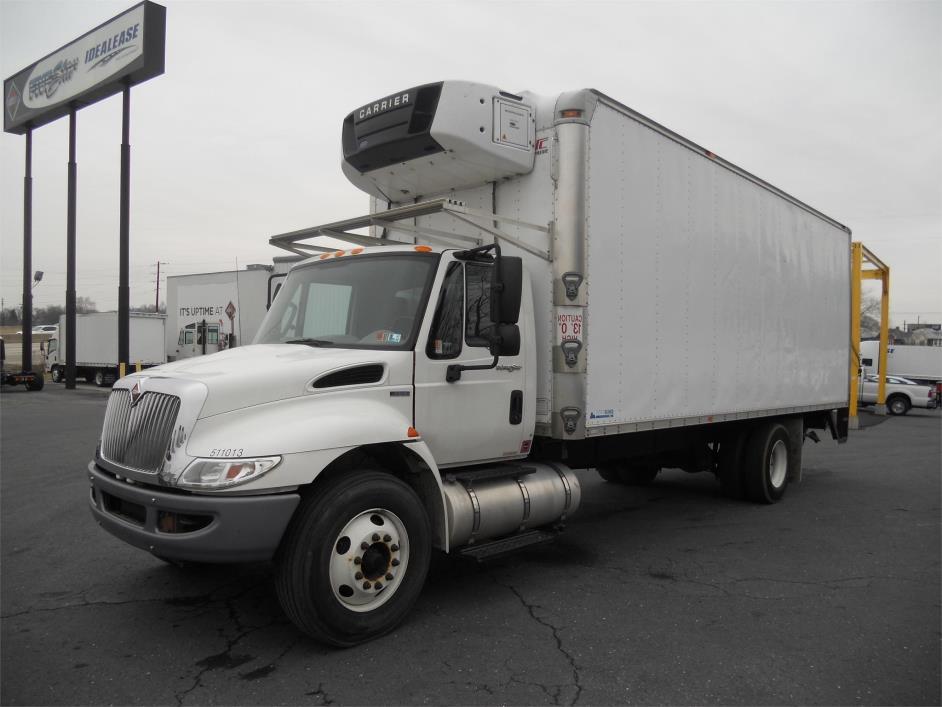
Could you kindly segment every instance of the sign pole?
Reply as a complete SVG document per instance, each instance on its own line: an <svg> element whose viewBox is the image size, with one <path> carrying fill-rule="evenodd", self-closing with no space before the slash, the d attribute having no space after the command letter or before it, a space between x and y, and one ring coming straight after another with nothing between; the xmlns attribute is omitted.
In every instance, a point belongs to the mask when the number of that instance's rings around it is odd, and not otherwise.
<svg viewBox="0 0 942 707"><path fill-rule="evenodd" d="M73 103L69 113L69 145L67 215L67 253L66 257L67 277L66 302L66 335L65 340L66 354L66 374L65 385L66 389L74 389L76 384L76 225L77 175L76 152L76 109Z"/></svg>
<svg viewBox="0 0 942 707"><path fill-rule="evenodd" d="M21 318L22 330L22 371L32 371L32 296L31 292L32 268L31 256L32 236L32 178L31 173L32 151L32 129L27 127L26 136L24 190L23 246L23 288L22 303L23 309Z"/></svg>
<svg viewBox="0 0 942 707"><path fill-rule="evenodd" d="M118 307L118 363L128 364L130 356L129 350L129 221L130 179L130 146L129 142L130 122L130 85L125 83L123 90L122 136L120 168L119 278Z"/></svg>

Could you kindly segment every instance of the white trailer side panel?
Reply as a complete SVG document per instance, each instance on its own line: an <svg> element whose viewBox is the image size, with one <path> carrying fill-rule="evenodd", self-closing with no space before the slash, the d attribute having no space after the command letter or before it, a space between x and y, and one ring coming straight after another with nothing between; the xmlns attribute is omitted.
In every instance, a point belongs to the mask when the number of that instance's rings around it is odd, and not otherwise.
<svg viewBox="0 0 942 707"><path fill-rule="evenodd" d="M130 320L129 342L130 346L130 360L129 364L133 367L135 363L139 362L143 365L156 365L166 362L165 347L165 316L136 316L132 314Z"/></svg>
<svg viewBox="0 0 942 707"><path fill-rule="evenodd" d="M942 347L892 344L888 346L887 363L887 375L892 375L910 378L942 380ZM866 341L861 343L861 358L863 367L875 373L878 371L879 355L879 341Z"/></svg>
<svg viewBox="0 0 942 707"><path fill-rule="evenodd" d="M76 315L76 365L91 367L113 367L118 365L118 312L102 312ZM129 346L130 366L139 361L144 365L157 365L166 361L164 350L164 335L165 317L161 315L130 313ZM59 331L60 360L65 361L66 318L63 314L60 318Z"/></svg>
<svg viewBox="0 0 942 707"><path fill-rule="evenodd" d="M849 347L849 233L600 101L590 128L587 242L588 246L587 371L586 425L588 429L637 424L639 428L695 418L737 416L847 404Z"/></svg>

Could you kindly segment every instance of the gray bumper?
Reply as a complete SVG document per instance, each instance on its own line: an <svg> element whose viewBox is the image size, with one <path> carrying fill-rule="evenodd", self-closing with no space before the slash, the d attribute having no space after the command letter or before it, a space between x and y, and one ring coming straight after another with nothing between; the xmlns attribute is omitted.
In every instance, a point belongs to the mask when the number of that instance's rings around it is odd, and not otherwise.
<svg viewBox="0 0 942 707"><path fill-rule="evenodd" d="M129 484L101 471L93 461L88 464L88 474L91 485L90 509L97 522L109 532L127 543L168 559L199 562L229 563L271 560L300 498L296 493L259 496L192 495L162 491L157 488ZM165 532L169 521L184 517L196 529Z"/></svg>

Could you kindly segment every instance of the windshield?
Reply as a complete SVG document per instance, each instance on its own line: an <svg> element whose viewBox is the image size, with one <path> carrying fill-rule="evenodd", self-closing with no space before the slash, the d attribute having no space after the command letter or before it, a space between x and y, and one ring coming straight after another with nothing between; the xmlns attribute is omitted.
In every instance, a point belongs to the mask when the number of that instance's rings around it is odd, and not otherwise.
<svg viewBox="0 0 942 707"><path fill-rule="evenodd" d="M350 256L318 262L292 271L278 293L253 343L293 343L314 346L335 346L347 348L411 349L420 324L424 307L439 258L437 254L413 253L392 253L374 255Z"/></svg>

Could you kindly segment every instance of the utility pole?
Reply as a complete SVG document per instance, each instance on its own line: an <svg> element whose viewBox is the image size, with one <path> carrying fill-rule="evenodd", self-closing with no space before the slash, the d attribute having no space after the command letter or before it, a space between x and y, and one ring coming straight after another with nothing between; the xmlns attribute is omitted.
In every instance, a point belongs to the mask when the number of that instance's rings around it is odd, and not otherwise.
<svg viewBox="0 0 942 707"><path fill-rule="evenodd" d="M158 260L156 264L156 284L155 307L155 313L159 313L159 302L160 280L160 269L161 265L168 265L168 262L163 262Z"/></svg>

